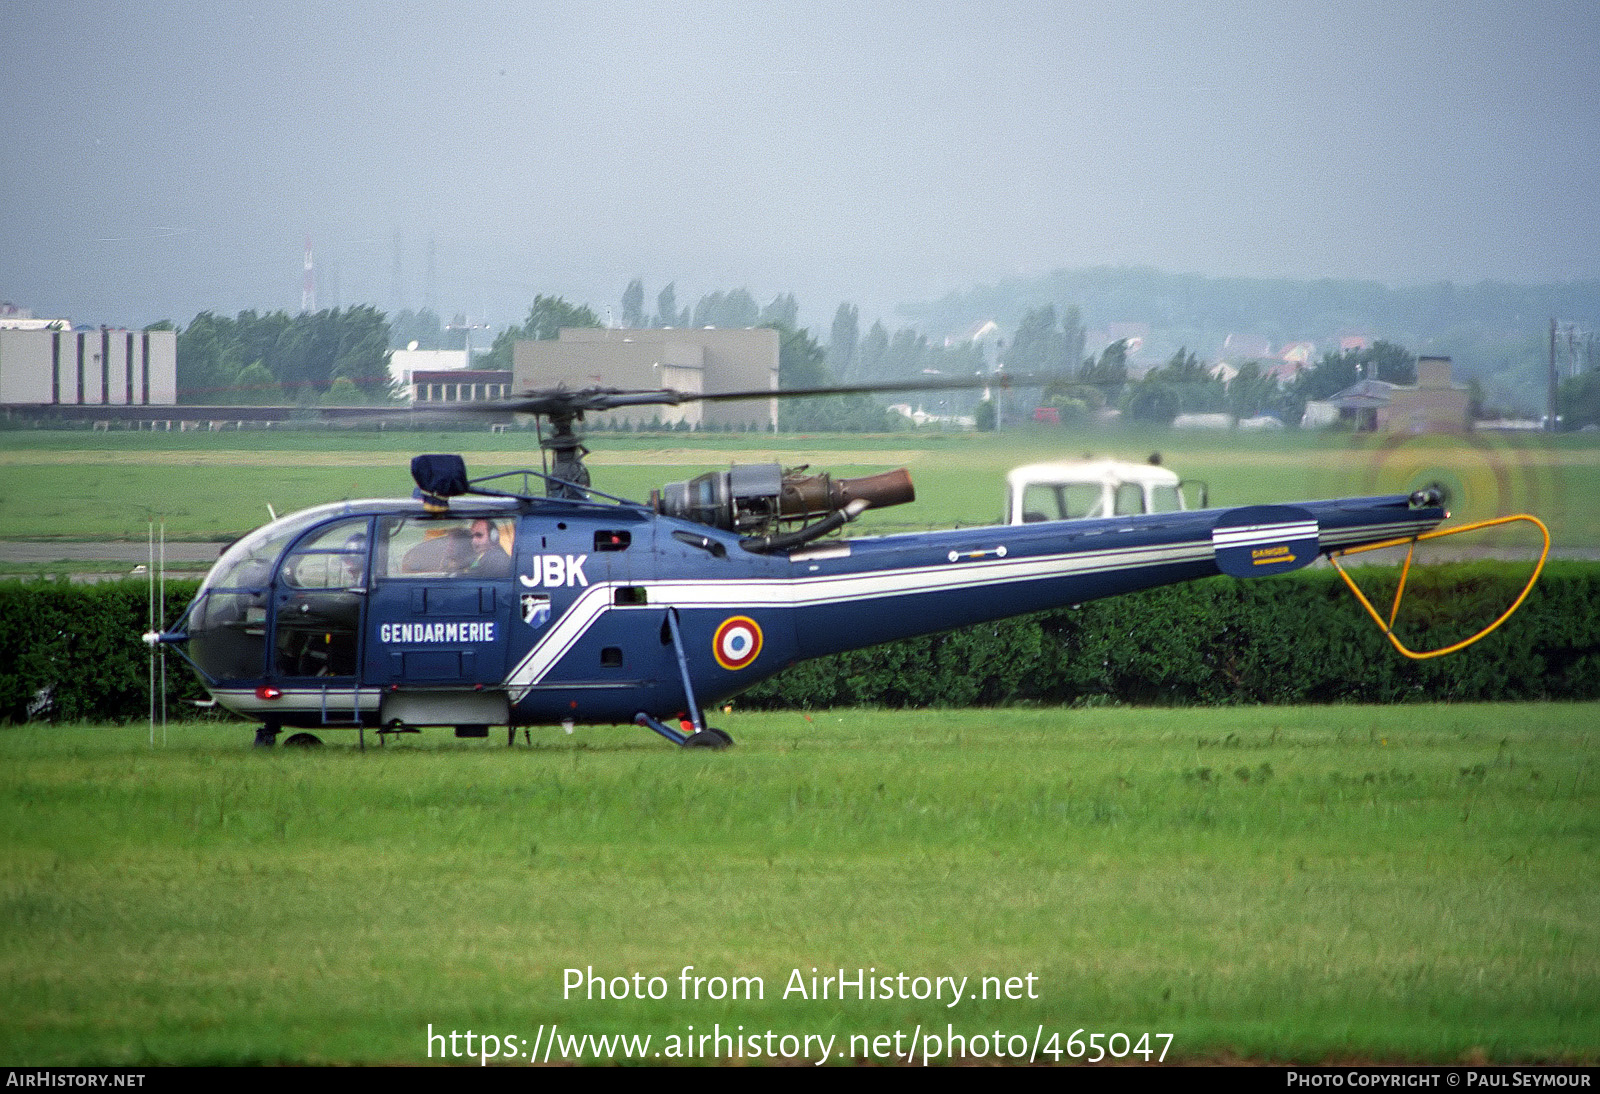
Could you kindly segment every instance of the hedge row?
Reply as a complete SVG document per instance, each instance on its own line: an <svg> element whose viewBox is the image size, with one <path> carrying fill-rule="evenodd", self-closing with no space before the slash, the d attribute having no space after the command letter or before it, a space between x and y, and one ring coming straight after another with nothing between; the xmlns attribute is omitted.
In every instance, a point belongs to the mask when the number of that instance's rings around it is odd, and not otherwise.
<svg viewBox="0 0 1600 1094"><path fill-rule="evenodd" d="M1549 565L1521 610L1497 631L1458 654L1416 662L1397 653L1331 570L1260 580L1211 579L830 657L800 665L745 692L739 704L764 709L866 704L893 707L992 705L1016 702L1056 704L1108 701L1151 704L1254 704L1600 698L1600 565L1567 563ZM1527 567L1479 563L1434 567L1411 573L1397 632L1411 650L1438 648L1476 632L1510 604L1526 579ZM1399 569L1370 567L1352 571L1380 611L1388 612Z"/></svg>
<svg viewBox="0 0 1600 1094"><path fill-rule="evenodd" d="M74 586L63 580L0 583L0 723L39 720L119 721L144 719L149 713L149 651L139 637L149 629L150 599L146 583L136 580ZM206 698L192 670L179 657L167 657L168 717L191 716L195 708L185 700ZM169 624L179 616L197 589L197 581L167 582L164 618Z"/></svg>
<svg viewBox="0 0 1600 1094"><path fill-rule="evenodd" d="M1198 704L1600 699L1600 564L1552 563L1519 613L1498 631L1461 654L1412 662L1395 652L1331 571L1246 582L1218 578L839 655L796 666L746 692L738 702L749 709L810 708L860 704L891 707L1100 702ZM148 625L148 591L138 582L73 585L56 582L0 583L0 721L142 719L148 712L148 652L138 638ZM1409 582L1399 633L1413 649L1435 648L1471 634L1511 602L1525 577L1526 567L1477 562L1415 571ZM169 716L181 717L203 693L187 664L168 658ZM1399 571L1370 567L1355 571L1374 603L1386 609ZM168 585L165 619L174 620L195 591L193 582Z"/></svg>

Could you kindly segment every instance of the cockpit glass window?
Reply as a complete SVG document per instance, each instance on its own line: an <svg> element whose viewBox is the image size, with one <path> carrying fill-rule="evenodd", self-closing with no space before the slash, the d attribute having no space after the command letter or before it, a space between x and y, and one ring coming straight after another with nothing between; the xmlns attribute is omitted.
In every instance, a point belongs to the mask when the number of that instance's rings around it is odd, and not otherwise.
<svg viewBox="0 0 1600 1094"><path fill-rule="evenodd" d="M380 538L384 546L380 561L382 575L387 578L502 578L510 576L515 521L480 517L447 518L389 517L380 523Z"/></svg>
<svg viewBox="0 0 1600 1094"><path fill-rule="evenodd" d="M355 588L363 585L367 561L369 519L362 517L337 522L317 531L300 543L281 566L280 579L286 586L302 589L340 589Z"/></svg>
<svg viewBox="0 0 1600 1094"><path fill-rule="evenodd" d="M324 518L326 514L303 514L298 518L288 518L262 527L237 541L227 548L206 579L205 588L263 588L271 582L273 566L288 543L318 519Z"/></svg>

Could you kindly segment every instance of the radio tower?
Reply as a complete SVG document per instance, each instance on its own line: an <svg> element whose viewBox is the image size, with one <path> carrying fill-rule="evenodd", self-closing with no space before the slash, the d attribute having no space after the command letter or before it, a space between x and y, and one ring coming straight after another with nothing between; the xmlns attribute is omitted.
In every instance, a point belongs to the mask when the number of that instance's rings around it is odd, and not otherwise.
<svg viewBox="0 0 1600 1094"><path fill-rule="evenodd" d="M312 244L308 234L305 239L304 262L304 275L301 308L302 313L311 313L316 311L316 291Z"/></svg>

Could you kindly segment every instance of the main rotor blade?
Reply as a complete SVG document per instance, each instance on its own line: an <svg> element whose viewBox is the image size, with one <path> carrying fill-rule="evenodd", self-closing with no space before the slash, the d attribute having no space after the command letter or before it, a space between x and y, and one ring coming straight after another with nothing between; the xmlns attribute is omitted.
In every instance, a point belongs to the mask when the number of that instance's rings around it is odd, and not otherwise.
<svg viewBox="0 0 1600 1094"><path fill-rule="evenodd" d="M972 390L990 388L1009 390L1021 387L1040 387L1071 378L1056 374L1015 374L997 372L962 376L933 376L917 379L769 390L752 389L744 391L705 393L679 393L683 401L727 401L769 398L823 397L840 395L875 394L940 390Z"/></svg>
<svg viewBox="0 0 1600 1094"><path fill-rule="evenodd" d="M1012 389L1022 387L1041 387L1070 377L1057 374L1015 374L998 372L960 376L931 376L913 379L797 388L759 389L725 392L696 393L667 388L636 390L596 387L574 390L555 388L492 401L456 404L460 409L476 412L514 412L550 416L649 405L680 405L685 403L837 396L943 390Z"/></svg>
<svg viewBox="0 0 1600 1094"><path fill-rule="evenodd" d="M665 388L634 391L611 388L594 387L576 390L560 388L530 392L524 395L489 401L457 404L463 409L475 412L510 412L539 415L549 417L643 405L676 405L695 396Z"/></svg>

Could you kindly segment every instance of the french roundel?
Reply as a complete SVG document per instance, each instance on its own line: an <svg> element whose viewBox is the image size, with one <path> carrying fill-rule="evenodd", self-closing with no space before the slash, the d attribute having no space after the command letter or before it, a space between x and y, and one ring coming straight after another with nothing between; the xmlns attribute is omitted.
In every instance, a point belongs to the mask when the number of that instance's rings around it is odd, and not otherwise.
<svg viewBox="0 0 1600 1094"><path fill-rule="evenodd" d="M760 627L754 620L743 616L727 618L717 629L713 638L713 651L718 664L726 670L738 670L748 666L756 659L762 647L763 639Z"/></svg>

